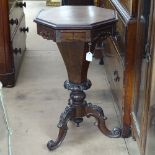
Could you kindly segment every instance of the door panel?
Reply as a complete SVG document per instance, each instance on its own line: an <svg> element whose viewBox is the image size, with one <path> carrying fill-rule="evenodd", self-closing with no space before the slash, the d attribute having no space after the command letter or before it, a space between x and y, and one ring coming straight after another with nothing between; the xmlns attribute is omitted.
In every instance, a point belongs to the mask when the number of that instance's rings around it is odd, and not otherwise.
<svg viewBox="0 0 155 155"><path fill-rule="evenodd" d="M150 28L149 22L150 10L150 4L151 0L141 0L139 3L139 12L138 16L137 33L137 53L135 57L136 59L135 71L136 73L135 79L134 96L134 102L132 110L132 120L133 134L135 137L139 145L140 149L142 155L144 155L145 149L145 137L147 124L148 106L148 92L149 92L148 88L149 76L150 73L149 70L151 58L150 60L149 34Z"/></svg>

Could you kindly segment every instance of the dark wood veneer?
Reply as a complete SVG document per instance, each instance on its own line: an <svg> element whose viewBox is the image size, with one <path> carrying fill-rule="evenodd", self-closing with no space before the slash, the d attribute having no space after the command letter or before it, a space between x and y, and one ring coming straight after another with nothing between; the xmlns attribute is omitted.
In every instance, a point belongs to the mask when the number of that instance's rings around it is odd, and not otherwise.
<svg viewBox="0 0 155 155"><path fill-rule="evenodd" d="M16 78L21 64L23 55L25 50L26 40L25 41L26 36L25 32L21 31L20 30L21 26L23 29L25 26L25 21L24 14L22 6L17 6L17 1L12 1L9 6L9 1L7 0L0 0L0 81L2 81L3 85L4 86L11 87L15 85ZM21 0L20 4L25 6L25 2L23 4Z"/></svg>
<svg viewBox="0 0 155 155"><path fill-rule="evenodd" d="M11 48L10 39L10 33L9 28L10 30L9 23L9 10L8 1L4 0L0 0L0 33L0 79L3 83L4 85L13 86L14 84L14 77L13 79L15 73L13 67L13 61Z"/></svg>

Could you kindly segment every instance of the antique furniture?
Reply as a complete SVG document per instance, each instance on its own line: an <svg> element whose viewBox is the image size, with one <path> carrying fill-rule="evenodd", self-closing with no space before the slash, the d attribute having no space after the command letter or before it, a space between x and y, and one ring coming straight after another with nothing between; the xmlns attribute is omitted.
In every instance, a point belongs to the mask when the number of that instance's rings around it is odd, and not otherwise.
<svg viewBox="0 0 155 155"><path fill-rule="evenodd" d="M27 33L29 28L25 27L25 17L23 9L23 7L26 7L26 2L19 1L15 0L0 0L0 49L0 79L2 82L4 86L10 87L14 86L17 76L24 53L26 46L26 31Z"/></svg>
<svg viewBox="0 0 155 155"><path fill-rule="evenodd" d="M96 118L98 122L98 127L102 133L109 137L113 137L116 138L121 136L121 129L115 128L110 131L106 126L105 122L106 118L101 107L86 102L85 99L86 95L84 91L91 87L91 82L87 78L87 73L89 65L89 61L86 61L87 54L94 51L95 45L98 39L102 38L104 39L110 35L114 35L115 31L116 15L113 10L105 9L93 6L62 6L60 7L41 11L34 21L37 23L37 33L46 39L55 41L56 42L65 63L68 75L69 80L64 83L64 88L71 91L70 97L68 105L65 109L65 111L61 114L59 124L58 122L59 133L58 137L56 141L50 140L47 145L49 150L55 149L61 144L64 139L68 129L67 124L69 120L77 123L77 127L83 120L83 116L92 116ZM58 14L54 14L55 11Z"/></svg>
<svg viewBox="0 0 155 155"><path fill-rule="evenodd" d="M134 94L133 90L134 80L134 65L135 61L136 45L135 47L136 41L136 35L137 13L137 5L138 1L128 0L99 0L99 6L101 7L108 8L112 9L116 11L118 15L118 21L116 25L116 31L115 36L108 39L104 41L104 48L103 55L104 65L113 95L120 114L120 121L122 124L122 136L125 137L129 137L131 134L131 109L133 98L133 94Z"/></svg>

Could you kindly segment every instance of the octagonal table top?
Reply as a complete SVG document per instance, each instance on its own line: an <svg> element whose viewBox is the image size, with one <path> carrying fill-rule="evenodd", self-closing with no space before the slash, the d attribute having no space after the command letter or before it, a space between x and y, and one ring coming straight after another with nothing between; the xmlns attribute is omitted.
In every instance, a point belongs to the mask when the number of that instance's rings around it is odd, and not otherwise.
<svg viewBox="0 0 155 155"><path fill-rule="evenodd" d="M55 29L91 29L94 27L100 26L109 23L116 22L117 18L116 12L114 10L102 8L94 6L61 6L59 7L52 8L45 10L41 10L37 16L34 21L41 24L46 25Z"/></svg>

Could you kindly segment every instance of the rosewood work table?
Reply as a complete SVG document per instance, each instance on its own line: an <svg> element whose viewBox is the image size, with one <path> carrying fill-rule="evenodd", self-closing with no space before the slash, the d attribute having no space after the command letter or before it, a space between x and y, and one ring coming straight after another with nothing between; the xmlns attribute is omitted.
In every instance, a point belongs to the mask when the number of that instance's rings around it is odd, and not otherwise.
<svg viewBox="0 0 155 155"><path fill-rule="evenodd" d="M61 144L65 137L68 129L67 125L68 121L72 121L79 125L83 120L84 116L88 117L92 116L95 117L98 122L98 127L103 134L109 137L113 138L117 138L121 136L121 129L115 127L113 130L109 130L106 126L105 122L106 118L103 111L101 107L92 104L85 101L86 95L84 91L91 87L91 81L87 79L87 73L89 65L89 61L91 61L91 57L95 48L96 42L101 39L105 39L111 35L114 35L115 31L115 26L117 19L116 15L114 11L109 9L105 9L93 6L62 6L60 7L52 8L48 10L42 10L38 15L34 21L37 23L37 33L47 40L52 40L57 43L57 45L62 56L67 70L68 76L68 81L65 81L64 84L65 89L71 90L70 98L68 101L68 105L65 109L63 113L61 114L59 124L58 122L59 133L56 141L50 140L47 145L49 150L53 150L57 148Z"/></svg>

